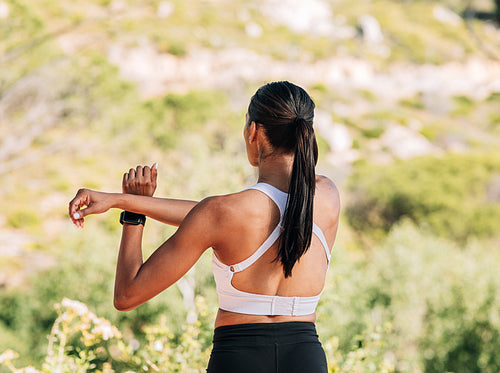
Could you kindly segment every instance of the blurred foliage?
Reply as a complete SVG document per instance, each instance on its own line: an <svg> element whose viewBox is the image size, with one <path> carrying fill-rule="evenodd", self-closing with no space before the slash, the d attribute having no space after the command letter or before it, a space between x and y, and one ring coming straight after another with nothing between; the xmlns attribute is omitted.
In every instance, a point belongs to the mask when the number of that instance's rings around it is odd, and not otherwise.
<svg viewBox="0 0 500 373"><path fill-rule="evenodd" d="M8 331L15 332L18 338L25 342L20 346L16 346L18 351L31 364L41 359L46 353L44 345L39 342L44 341L56 316L55 310L47 305L56 303L62 295L83 300L106 317L120 324L124 331L132 333L137 332L159 314L165 314L170 325L179 325L178 321L186 315L181 296L176 287L169 289L160 297L130 313L117 313L112 304L111 295L113 291L111 281L114 275L116 237L105 233L95 225L92 235L78 236L66 235L59 245L65 250L59 254L58 265L45 271L35 273L30 280L30 288L15 288L0 292L0 321ZM9 341L0 337L0 346L6 348ZM173 332L180 332L174 326Z"/></svg>
<svg viewBox="0 0 500 373"><path fill-rule="evenodd" d="M236 47L282 62L334 63L334 57L358 59L369 63L373 71L390 73L390 66L453 63L481 57L484 52L460 17L465 7L464 1L328 1L335 30L330 36L299 33L265 15L260 1L140 1L76 0L71 2L2 0L10 12L0 23L0 102L4 104L0 124L1 148L11 140L22 140L0 163L4 170L0 191L1 204L0 228L17 251L15 257L0 257L0 274L23 278L16 286L0 287L0 351L10 348L21 354L15 365L34 365L43 371L154 371L156 367L170 371L205 370L217 304L208 251L192 271L197 302L198 321L187 326L183 294L175 286L130 313L118 313L111 304L112 284L119 231L116 211L88 220L85 233L70 231L66 208L72 194L81 186L118 191L122 172L138 163L161 163L157 195L196 199L212 194L235 192L256 179L247 162L241 135L248 96L263 82L244 81L225 89L178 89L168 86L164 94L143 98L137 85L123 80L119 68L110 63L108 53L113 44L135 49L147 42L156 52L187 59L193 50L221 51ZM335 122L344 123L360 156L342 196L347 202L327 283L318 310L318 329L326 350L331 372L472 372L499 373L500 296L498 240L500 165L498 150L500 94L494 92L486 97L457 94L438 104L424 92L413 93L393 103L377 91L360 87L330 86L320 77L308 87L319 109L328 112ZM368 148L382 138L389 123L412 128L446 153L391 163L394 157L387 149L379 150L390 157L387 164L379 165ZM360 15L371 14L379 23L384 40L375 46L364 40L360 27ZM145 257L175 230L150 223L144 238ZM498 36L488 23L472 20L473 33L486 45L496 45ZM47 266L26 269L24 259L39 251L51 259ZM456 12L459 21L448 23L435 19L436 6ZM0 372L12 370L13 351L0 355ZM321 163L332 150L326 138L318 134ZM461 144L464 154L446 154L449 142ZM84 303L68 302L52 309L64 296ZM160 6L166 6L168 15L160 16ZM472 1L471 6L482 8L484 2ZM249 36L249 25L258 33Z"/></svg>
<svg viewBox="0 0 500 373"><path fill-rule="evenodd" d="M182 327L183 332L177 337L169 330L164 316L157 325L151 324L142 328L135 334L142 336L141 342L134 340L126 341L119 330L107 320L92 313L84 303L65 298L60 303L56 304L57 317L52 327L49 339L46 357L40 371L45 372L106 372L123 371L146 372L150 370L168 372L198 372L208 359L207 339L202 338L203 330L207 329L207 316L206 307L202 298L198 298L197 304L199 319L194 323ZM0 357L0 363L8 368L13 372L19 372L12 362L17 354L11 350L7 350ZM37 368L30 367L31 372L38 372Z"/></svg>
<svg viewBox="0 0 500 373"><path fill-rule="evenodd" d="M94 314L84 303L66 298L55 305L57 316L50 333L46 357L40 369L30 366L16 369L14 361L19 357L18 353L9 349L0 354L0 365L15 373L89 372L108 373L118 371L147 372L151 371L172 372L203 372L210 354L209 339L203 337L211 334L211 328L207 323L209 313L202 297L198 297L196 304L199 318L194 323L186 324L182 327L182 334L176 337L170 332L164 317L160 318L159 323L146 326L141 330L144 342L140 343L136 340L127 341L119 330L107 320ZM366 372L377 370L384 373L395 372L390 362L379 358L378 348L384 344L380 330L375 330L360 337L359 343L349 354L344 355L338 351L336 337L326 343L326 350L331 373Z"/></svg>
<svg viewBox="0 0 500 373"><path fill-rule="evenodd" d="M210 125L210 121L217 120L229 124L220 113L221 107L227 106L227 98L222 92L212 91L191 91L186 94L179 94L171 93L166 95L163 99L157 100L150 100L145 103L143 112L151 117L148 124L149 132L157 145L164 149L175 148L183 133L196 131L210 137L221 135L225 137L221 132L214 132ZM211 142L215 146L219 145L222 148L221 139Z"/></svg>
<svg viewBox="0 0 500 373"><path fill-rule="evenodd" d="M500 259L500 252L491 250L489 245L476 240L462 247L451 241L430 235L407 221L394 226L386 240L371 253L364 253L337 245L334 252L334 271L329 272L328 283L318 309L318 327L328 358L330 372L497 372L500 366L496 352L500 349L500 280L497 275L497 264ZM181 317L174 320L169 311L159 308L147 315L147 319L136 323L132 334L126 329L127 322L109 313L120 325L120 334L105 321L95 324L96 316L89 315L87 307L77 302L62 302L73 310L69 317L60 317L70 310L57 307L58 314L45 304L45 308L57 318L49 340L49 352L45 358L45 371L51 371L56 363L71 366L84 366L89 371L103 371L107 369L141 371L156 365L162 371L203 371L206 365L211 341L214 306L212 300L198 297L196 305L198 321L187 326ZM64 355L50 353L63 343L67 343ZM101 300L95 307L107 312ZM77 320L84 315L94 324ZM24 364L41 365L38 359ZM99 336L110 335L109 341ZM203 284L203 289L214 286Z"/></svg>
<svg viewBox="0 0 500 373"><path fill-rule="evenodd" d="M463 242L472 237L490 237L498 233L496 222L500 221L500 202L498 198L498 184L496 176L500 175L500 156L487 153L484 154L448 154L440 157L430 156L421 157L384 166L375 166L361 161L355 169L348 186L351 192L351 199L346 207L345 213L350 225L362 235L382 235L402 218L407 218L437 235Z"/></svg>
<svg viewBox="0 0 500 373"><path fill-rule="evenodd" d="M432 235L420 229L407 219L393 226L387 238L372 251L346 250L345 246L337 245L333 254L334 273L330 275L330 283L322 297L318 311L318 326L325 341L334 336L338 337L339 350L346 354L363 340L360 336L375 328L383 335L382 342L374 352L379 361L391 362L399 372L425 371L434 373L451 372L498 372L500 365L497 352L500 348L500 279L497 274L500 253L487 242L473 241L465 246Z"/></svg>

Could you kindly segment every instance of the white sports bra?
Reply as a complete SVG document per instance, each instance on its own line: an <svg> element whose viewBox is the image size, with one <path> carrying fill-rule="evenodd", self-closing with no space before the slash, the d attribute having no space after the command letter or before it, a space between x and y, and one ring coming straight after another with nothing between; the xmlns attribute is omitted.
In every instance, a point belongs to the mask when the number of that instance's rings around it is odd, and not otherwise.
<svg viewBox="0 0 500 373"><path fill-rule="evenodd" d="M276 203L280 211L280 222L270 235L258 249L248 258L236 264L230 266L223 263L217 258L214 251L212 258L212 265L219 301L219 309L238 313L256 315L275 315L298 316L308 315L314 313L321 295L321 293L315 296L306 297L292 296L294 297L275 296L245 292L237 289L232 285L232 280L234 273L241 272L257 261L275 242L281 234L283 217L287 202L288 194L280 190L269 184L263 183L258 183L247 189L255 189L264 193ZM317 225L313 223L313 232L319 239L324 247L328 263L330 262L330 251L323 233Z"/></svg>

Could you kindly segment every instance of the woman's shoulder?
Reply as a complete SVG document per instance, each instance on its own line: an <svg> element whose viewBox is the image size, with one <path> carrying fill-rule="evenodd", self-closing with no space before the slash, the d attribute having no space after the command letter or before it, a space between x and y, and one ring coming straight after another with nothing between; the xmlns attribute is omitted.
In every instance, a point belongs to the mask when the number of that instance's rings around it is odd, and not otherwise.
<svg viewBox="0 0 500 373"><path fill-rule="evenodd" d="M267 215L263 214L265 207L270 202L263 200L266 198L259 195L254 191L242 191L234 193L207 197L200 202L200 207L205 213L207 227L215 232L216 238L213 247L219 250L229 247L233 247L247 234L249 229L253 229L256 225L263 224Z"/></svg>
<svg viewBox="0 0 500 373"><path fill-rule="evenodd" d="M322 194L324 194L328 197L335 199L339 199L339 192L337 187L333 181L329 178L323 175L316 175L316 187L318 191Z"/></svg>
<svg viewBox="0 0 500 373"><path fill-rule="evenodd" d="M200 202L204 209L210 210L213 215L217 216L221 219L229 220L233 219L236 214L239 215L242 209L247 205L251 206L252 202L252 197L245 191L240 191L234 193L212 196L207 197Z"/></svg>
<svg viewBox="0 0 500 373"><path fill-rule="evenodd" d="M330 210L336 214L340 211L340 197L338 189L334 182L329 178L325 176L321 175L316 175L316 197L318 200L318 205Z"/></svg>

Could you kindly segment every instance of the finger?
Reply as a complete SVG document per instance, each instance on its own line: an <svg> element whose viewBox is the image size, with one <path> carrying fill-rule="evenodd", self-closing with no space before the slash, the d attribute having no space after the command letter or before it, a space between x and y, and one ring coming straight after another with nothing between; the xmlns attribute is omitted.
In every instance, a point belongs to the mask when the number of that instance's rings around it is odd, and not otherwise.
<svg viewBox="0 0 500 373"><path fill-rule="evenodd" d="M127 182L131 182L134 178L135 179L136 174L136 170L132 168L129 171L128 175L128 179Z"/></svg>
<svg viewBox="0 0 500 373"><path fill-rule="evenodd" d="M128 173L124 173L123 175L122 182L122 192L125 193L127 192L128 177Z"/></svg>
<svg viewBox="0 0 500 373"><path fill-rule="evenodd" d="M73 199L69 204L69 214L71 218L77 210L78 211L82 206L86 205L87 199L85 194L85 190L81 189L77 192L77 193Z"/></svg>
<svg viewBox="0 0 500 373"><path fill-rule="evenodd" d="M143 167L140 165L139 164L136 168L136 178L139 180L143 180L144 175L143 174Z"/></svg>
<svg viewBox="0 0 500 373"><path fill-rule="evenodd" d="M149 166L144 166L143 171L144 178L146 182L150 182L151 180L151 170Z"/></svg>
<svg viewBox="0 0 500 373"><path fill-rule="evenodd" d="M151 179L154 186L156 186L157 177L158 171L158 163L156 163L152 166L151 173Z"/></svg>
<svg viewBox="0 0 500 373"><path fill-rule="evenodd" d="M78 196L78 192L77 194L70 202L68 208L68 213L71 218L75 211L76 213L76 201Z"/></svg>
<svg viewBox="0 0 500 373"><path fill-rule="evenodd" d="M73 200L69 203L69 215L74 225L78 227L83 228L83 220L81 217L80 212L82 207L86 206L87 202L87 197L84 189L79 191Z"/></svg>
<svg viewBox="0 0 500 373"><path fill-rule="evenodd" d="M83 207L87 207L86 204L83 203L75 206L77 207L70 212L70 216L74 223L76 223L76 221L83 219L83 218L85 215L84 211L87 209L82 209Z"/></svg>
<svg viewBox="0 0 500 373"><path fill-rule="evenodd" d="M80 210L79 210L73 214L72 219L74 225L79 228L83 228L84 226L84 218L85 210L87 209L82 209Z"/></svg>
<svg viewBox="0 0 500 373"><path fill-rule="evenodd" d="M95 205L91 204L91 205L83 209L81 209L74 214L74 218L78 220L83 220L84 217L92 214L95 213L96 207L95 209Z"/></svg>

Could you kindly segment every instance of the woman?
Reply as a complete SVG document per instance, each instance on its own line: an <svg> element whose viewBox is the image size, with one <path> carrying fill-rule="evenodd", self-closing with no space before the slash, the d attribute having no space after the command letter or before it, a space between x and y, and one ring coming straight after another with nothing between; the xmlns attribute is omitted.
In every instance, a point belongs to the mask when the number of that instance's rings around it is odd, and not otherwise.
<svg viewBox="0 0 500 373"><path fill-rule="evenodd" d="M315 329L315 309L323 288L337 229L340 203L337 189L330 179L315 174L318 151L313 128L314 103L303 89L288 82L274 82L261 87L251 98L243 131L249 163L258 168L258 184L237 193L207 198L199 202L152 198L156 185L157 166L132 168L123 178L123 194L110 194L81 189L70 203L69 211L74 224L82 228L85 215L106 212L110 207L128 210L122 214L123 230L118 259L115 283L114 305L119 310L131 310L153 297L176 282L192 267L205 250L213 248L213 266L220 306L215 323L214 344L207 372L327 372L326 358ZM143 217L130 213L141 214L180 228L143 263L141 248Z"/></svg>

